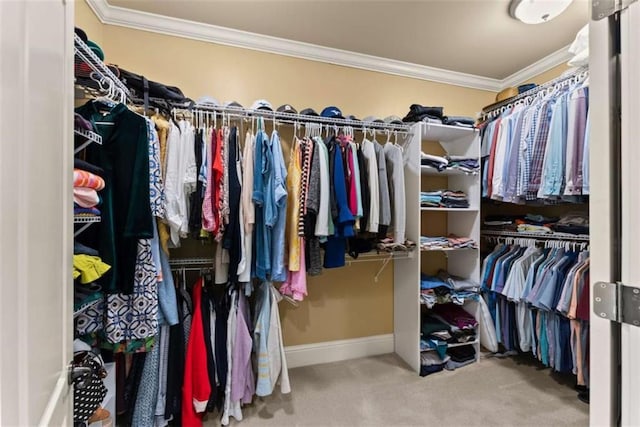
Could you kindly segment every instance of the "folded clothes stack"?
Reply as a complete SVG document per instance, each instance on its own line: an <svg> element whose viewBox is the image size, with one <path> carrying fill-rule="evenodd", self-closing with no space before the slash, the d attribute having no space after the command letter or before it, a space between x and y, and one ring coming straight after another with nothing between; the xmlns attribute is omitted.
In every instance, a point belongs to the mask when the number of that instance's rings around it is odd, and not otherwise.
<svg viewBox="0 0 640 427"><path fill-rule="evenodd" d="M468 173L478 173L480 169L480 165L477 158L471 158L467 156L447 156L448 164L447 168L452 169L459 170Z"/></svg>
<svg viewBox="0 0 640 427"><path fill-rule="evenodd" d="M435 155L427 154L421 151L421 165L431 167L438 170L438 171L442 171L446 169L449 163L448 159L445 157Z"/></svg>
<svg viewBox="0 0 640 427"><path fill-rule="evenodd" d="M430 250L453 249L459 249L468 248L473 249L477 248L476 242L472 239L468 237L461 237L454 235L450 235L447 237L438 237L420 236L420 246L421 250Z"/></svg>
<svg viewBox="0 0 640 427"><path fill-rule="evenodd" d="M471 158L467 156L446 156L446 157L429 154L421 152L421 165L433 168L440 172L448 170L458 170L470 174L474 174L478 173L480 169L480 165L477 158Z"/></svg>
<svg viewBox="0 0 640 427"><path fill-rule="evenodd" d="M588 213L575 212L564 215L559 221L552 225L552 229L557 232L573 234L589 234L589 222Z"/></svg>
<svg viewBox="0 0 640 427"><path fill-rule="evenodd" d="M434 191L424 191L420 193L420 201L421 207L440 207L441 205L443 194L443 190L436 190Z"/></svg>
<svg viewBox="0 0 640 427"><path fill-rule="evenodd" d="M421 338L420 343L422 368L429 367L425 371L425 375L442 370L435 367L445 368L447 363L451 360L455 362L446 369L455 369L475 359L475 350L472 345L449 348L450 344L459 344L470 343L476 340L477 321L468 313L458 306L453 304L437 305L430 313L422 315L421 328Z"/></svg>
<svg viewBox="0 0 640 427"><path fill-rule="evenodd" d="M512 231L516 231L516 220L521 220L525 218L521 215L489 215L484 218L483 224L487 230L488 229Z"/></svg>
<svg viewBox="0 0 640 427"><path fill-rule="evenodd" d="M75 241L74 244L73 267L74 289L74 311L94 301L101 299L103 295L102 288L96 281L112 268L111 266L103 262L99 255L99 251Z"/></svg>
<svg viewBox="0 0 640 427"><path fill-rule="evenodd" d="M446 190L442 192L441 201L441 206L448 208L469 208L469 202L467 196L467 194L461 191Z"/></svg>
<svg viewBox="0 0 640 427"><path fill-rule="evenodd" d="M406 116L401 120L404 122L418 122L422 121L430 123L437 123L441 124L443 120L443 107L434 107L424 106L417 104L412 104L409 109L409 111Z"/></svg>
<svg viewBox="0 0 640 427"><path fill-rule="evenodd" d="M458 305L462 305L468 300L478 298L478 285L473 281L449 275L446 271L441 270L437 276L432 276L421 274L421 286L420 303L428 308L432 308L435 304L443 304L452 303Z"/></svg>
<svg viewBox="0 0 640 427"><path fill-rule="evenodd" d="M74 205L74 215L81 216L100 216L100 211L96 207L102 202L97 192L105 188L105 183L101 175L103 175L103 170L79 159L74 159L73 185Z"/></svg>
<svg viewBox="0 0 640 427"><path fill-rule="evenodd" d="M443 107L437 106L436 107L424 106L417 104L412 104L407 115L401 120L404 122L421 122L441 124L470 128L474 128L475 121L472 117L462 116L444 116L444 111Z"/></svg>
<svg viewBox="0 0 640 427"><path fill-rule="evenodd" d="M462 116L444 116L442 119L442 123L446 125L464 127L470 128L474 128L475 121L472 117Z"/></svg>
<svg viewBox="0 0 640 427"><path fill-rule="evenodd" d="M523 219L519 219L515 221L517 228L517 232L538 233L543 234L548 233L552 233L553 231L551 227L554 223L558 222L559 218L555 217L547 217L540 215L531 214L527 214Z"/></svg>

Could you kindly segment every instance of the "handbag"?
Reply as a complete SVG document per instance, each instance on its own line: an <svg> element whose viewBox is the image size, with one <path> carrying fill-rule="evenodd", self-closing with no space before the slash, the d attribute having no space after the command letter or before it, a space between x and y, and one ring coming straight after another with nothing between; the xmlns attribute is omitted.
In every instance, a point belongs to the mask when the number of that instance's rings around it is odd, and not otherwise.
<svg viewBox="0 0 640 427"><path fill-rule="evenodd" d="M73 381L74 389L74 423L86 423L87 421L101 405L107 393L107 389L103 381L107 374L101 357L89 351L82 351L74 354L73 366L80 374L75 377Z"/></svg>

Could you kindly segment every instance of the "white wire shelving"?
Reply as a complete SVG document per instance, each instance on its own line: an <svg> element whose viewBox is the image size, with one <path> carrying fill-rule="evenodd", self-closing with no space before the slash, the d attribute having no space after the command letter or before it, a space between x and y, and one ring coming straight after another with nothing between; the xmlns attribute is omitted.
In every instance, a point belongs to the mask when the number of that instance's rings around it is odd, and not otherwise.
<svg viewBox="0 0 640 427"><path fill-rule="evenodd" d="M84 231L90 226L95 223L101 222L101 216L83 215L74 215L74 224L82 224L74 233L74 237L76 237Z"/></svg>
<svg viewBox="0 0 640 427"><path fill-rule="evenodd" d="M102 136L90 130L74 128L74 134L79 135L87 139L86 141L74 150L74 154L77 154L87 147L89 144L94 143L101 145L102 143Z"/></svg>
<svg viewBox="0 0 640 427"><path fill-rule="evenodd" d="M484 237L509 238L521 238L541 240L543 241L550 240L585 242L589 242L589 235L572 234L555 232L551 233L520 232L514 231L489 230L482 230L480 234Z"/></svg>
<svg viewBox="0 0 640 427"><path fill-rule="evenodd" d="M128 89L118 78L77 34L74 34L75 66L76 77L80 77L89 78L97 83L99 89L93 88L88 88L90 92L97 91L112 99L124 102L131 97Z"/></svg>

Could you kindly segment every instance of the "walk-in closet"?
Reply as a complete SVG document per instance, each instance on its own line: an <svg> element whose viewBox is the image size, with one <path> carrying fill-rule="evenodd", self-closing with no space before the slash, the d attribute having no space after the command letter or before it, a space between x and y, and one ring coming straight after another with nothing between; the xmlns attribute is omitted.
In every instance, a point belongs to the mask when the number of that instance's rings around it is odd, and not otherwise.
<svg viewBox="0 0 640 427"><path fill-rule="evenodd" d="M639 235L632 219L640 207L633 193L635 150L629 142L640 122L628 119L637 113L634 48L640 46L640 5L586 0L404 1L187 1L87 0L39 2L0 2L1 81L2 271L0 330L5 350L0 359L0 425L159 426L215 426L542 425L546 426L633 425L640 421L634 404L634 357L640 353L634 243Z"/></svg>

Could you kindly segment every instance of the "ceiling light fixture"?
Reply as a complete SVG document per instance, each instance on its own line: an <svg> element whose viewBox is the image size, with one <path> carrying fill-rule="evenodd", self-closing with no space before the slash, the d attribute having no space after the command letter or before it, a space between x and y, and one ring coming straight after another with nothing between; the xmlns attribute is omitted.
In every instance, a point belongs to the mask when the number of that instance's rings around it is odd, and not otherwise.
<svg viewBox="0 0 640 427"><path fill-rule="evenodd" d="M509 8L509 13L512 17L521 21L527 24L536 24L548 22L558 16L568 8L573 0L511 0Z"/></svg>

